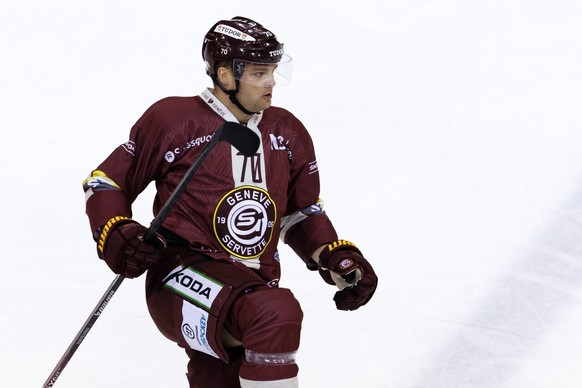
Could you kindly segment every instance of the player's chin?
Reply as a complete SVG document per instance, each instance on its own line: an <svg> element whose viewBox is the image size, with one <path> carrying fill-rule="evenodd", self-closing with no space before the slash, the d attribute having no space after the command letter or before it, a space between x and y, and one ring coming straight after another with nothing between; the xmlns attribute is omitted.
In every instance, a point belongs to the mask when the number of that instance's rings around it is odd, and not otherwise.
<svg viewBox="0 0 582 388"><path fill-rule="evenodd" d="M269 95L270 97L263 96L263 97L258 105L260 106L260 109L258 110L263 110L270 107L272 103L272 99L270 95Z"/></svg>

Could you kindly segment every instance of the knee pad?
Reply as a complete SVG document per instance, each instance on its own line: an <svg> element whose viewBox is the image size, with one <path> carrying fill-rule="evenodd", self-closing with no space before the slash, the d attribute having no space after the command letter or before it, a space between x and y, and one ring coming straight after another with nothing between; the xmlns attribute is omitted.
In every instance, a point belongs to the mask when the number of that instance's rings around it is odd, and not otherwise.
<svg viewBox="0 0 582 388"><path fill-rule="evenodd" d="M241 341L244 348L250 350L263 353L286 353L296 351L299 346L299 339L303 314L300 306L290 290L282 288L270 288L262 287L241 297L235 302L231 312L228 326L231 333Z"/></svg>
<svg viewBox="0 0 582 388"><path fill-rule="evenodd" d="M252 380L276 380L292 378L297 375L298 368L295 362L295 355L299 347L301 326L303 314L298 302L289 289L279 288L261 288L239 298L235 303L231 311L227 326L231 333L240 339L245 350L245 358L241 367L240 374L241 378Z"/></svg>

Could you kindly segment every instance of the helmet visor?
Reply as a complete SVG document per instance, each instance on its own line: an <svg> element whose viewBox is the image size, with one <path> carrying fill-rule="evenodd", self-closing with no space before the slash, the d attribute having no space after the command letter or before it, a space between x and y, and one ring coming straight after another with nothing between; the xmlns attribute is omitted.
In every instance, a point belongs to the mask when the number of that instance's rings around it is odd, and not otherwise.
<svg viewBox="0 0 582 388"><path fill-rule="evenodd" d="M239 82L248 84L253 86L264 87L283 86L289 84L292 76L292 59L288 54L283 54L281 60L276 63L267 63L253 62L237 59L233 60L233 73L235 77Z"/></svg>

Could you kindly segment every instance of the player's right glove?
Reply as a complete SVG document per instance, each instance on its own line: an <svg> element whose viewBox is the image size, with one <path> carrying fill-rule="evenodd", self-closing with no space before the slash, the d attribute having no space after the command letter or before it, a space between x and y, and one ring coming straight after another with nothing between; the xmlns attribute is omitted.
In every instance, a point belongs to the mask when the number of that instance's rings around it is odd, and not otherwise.
<svg viewBox="0 0 582 388"><path fill-rule="evenodd" d="M364 305L371 299L376 289L378 280L376 275L371 265L362 255L359 249L351 242L344 240L338 240L327 245L321 252L319 256L319 272L321 276L328 284L335 285L341 290L335 293L334 299L336 306L339 310L355 310Z"/></svg>
<svg viewBox="0 0 582 388"><path fill-rule="evenodd" d="M134 278L139 276L161 260L164 255L161 250L167 246L165 239L158 233L150 242L143 242L143 236L147 233L148 229L137 222L126 217L118 216L112 218L101 228L97 244L98 256L105 261L114 273L123 275L128 278Z"/></svg>

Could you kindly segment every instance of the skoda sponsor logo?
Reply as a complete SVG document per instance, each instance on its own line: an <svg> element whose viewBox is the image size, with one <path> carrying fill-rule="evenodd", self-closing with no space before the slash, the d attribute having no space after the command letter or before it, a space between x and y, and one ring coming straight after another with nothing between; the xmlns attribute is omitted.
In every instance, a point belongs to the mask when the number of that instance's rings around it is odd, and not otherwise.
<svg viewBox="0 0 582 388"><path fill-rule="evenodd" d="M206 275L202 274L191 267L187 268L179 266L164 279L164 287L171 289L179 294L183 297L196 305L201 307L206 310L210 310L212 304L222 289L223 285Z"/></svg>
<svg viewBox="0 0 582 388"><path fill-rule="evenodd" d="M239 258L248 259L259 257L264 251L271 240L276 217L276 206L266 190L252 186L241 186L226 194L217 205L214 216L214 228L216 237L224 249L232 255Z"/></svg>

